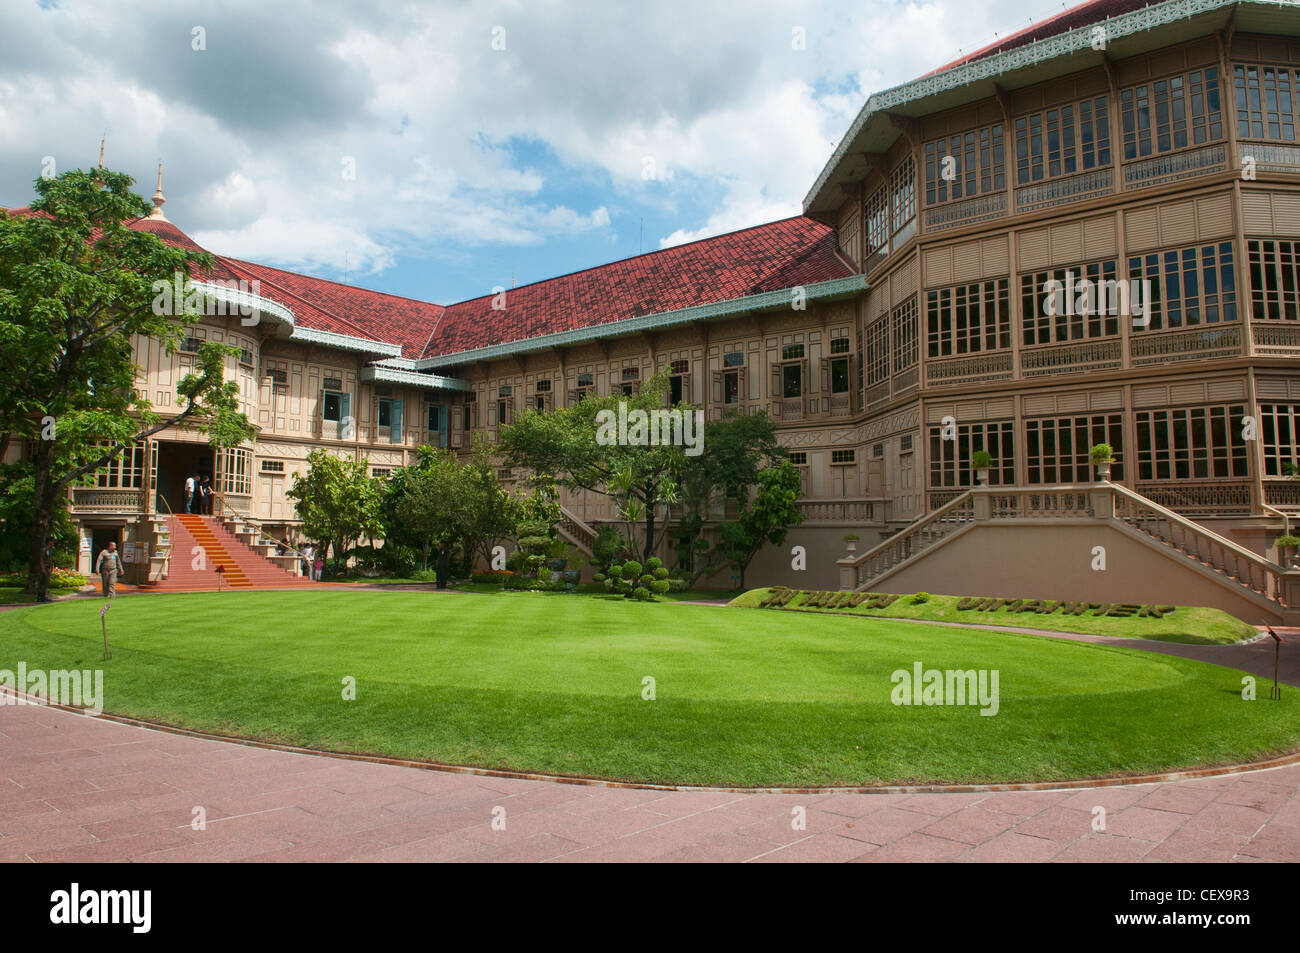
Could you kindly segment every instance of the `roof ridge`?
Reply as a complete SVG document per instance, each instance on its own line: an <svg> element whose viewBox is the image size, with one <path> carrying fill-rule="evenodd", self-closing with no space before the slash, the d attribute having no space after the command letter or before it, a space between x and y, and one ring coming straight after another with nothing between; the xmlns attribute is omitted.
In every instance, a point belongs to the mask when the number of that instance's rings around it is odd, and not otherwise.
<svg viewBox="0 0 1300 953"><path fill-rule="evenodd" d="M379 343L390 343L366 331L347 319L342 317L328 308L307 299L284 287L274 280L266 281L278 292L327 315L354 331L357 337ZM214 257L226 264L232 271L245 274L260 284L263 279L242 266L247 264L259 267L267 267L218 255ZM281 268L272 270L283 271ZM299 277L312 277L299 275Z"/></svg>

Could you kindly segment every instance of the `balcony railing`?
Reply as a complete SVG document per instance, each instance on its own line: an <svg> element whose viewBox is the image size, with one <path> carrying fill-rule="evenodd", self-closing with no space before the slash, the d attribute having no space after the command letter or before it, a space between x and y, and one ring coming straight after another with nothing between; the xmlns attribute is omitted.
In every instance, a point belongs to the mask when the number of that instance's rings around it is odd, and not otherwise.
<svg viewBox="0 0 1300 953"><path fill-rule="evenodd" d="M996 192L963 201L950 203L925 210L925 226L928 231L938 230L972 224L1005 215L1007 211L1007 200L1005 192Z"/></svg>
<svg viewBox="0 0 1300 953"><path fill-rule="evenodd" d="M1132 365L1142 365L1180 361L1239 356L1242 352L1242 338L1240 326L1236 324L1209 325L1170 331L1137 331L1129 342Z"/></svg>
<svg viewBox="0 0 1300 953"><path fill-rule="evenodd" d="M1138 492L1162 506L1186 516L1232 516L1249 515L1251 511L1251 485L1248 479L1196 482L1188 481L1140 482L1134 487Z"/></svg>
<svg viewBox="0 0 1300 953"><path fill-rule="evenodd" d="M1265 503L1272 506L1288 509L1300 509L1300 480L1288 479L1266 479L1263 485Z"/></svg>
<svg viewBox="0 0 1300 953"><path fill-rule="evenodd" d="M1020 356L1022 377L1040 376L1061 372L1081 372L1121 367L1122 361L1120 339L1112 339L1046 346L1022 350Z"/></svg>
<svg viewBox="0 0 1300 953"><path fill-rule="evenodd" d="M1021 188L1016 190L1016 212L1027 212L1085 200L1109 193L1113 190L1114 171L1108 168L1095 170Z"/></svg>
<svg viewBox="0 0 1300 953"><path fill-rule="evenodd" d="M1008 379L1013 376L1012 355L1010 351L997 353L979 354L961 358L940 360L928 360L926 364L926 380L929 385L953 383L964 383Z"/></svg>
<svg viewBox="0 0 1300 953"><path fill-rule="evenodd" d="M875 522L876 510L874 501L864 498L843 498L831 500L800 500L797 505L806 522L847 523L861 524Z"/></svg>
<svg viewBox="0 0 1300 953"><path fill-rule="evenodd" d="M145 508L145 490L138 488L114 488L78 487L73 489L73 510L80 513L125 514L142 514Z"/></svg>
<svg viewBox="0 0 1300 953"><path fill-rule="evenodd" d="M1220 143L1166 155L1162 155L1124 164L1124 190L1156 185L1223 170L1227 167L1225 145Z"/></svg>
<svg viewBox="0 0 1300 953"><path fill-rule="evenodd" d="M1300 354L1300 322L1272 322L1254 321L1251 325L1251 333L1255 351L1261 354L1284 354L1291 355Z"/></svg>
<svg viewBox="0 0 1300 953"><path fill-rule="evenodd" d="M1243 170L1248 169L1253 159L1254 171L1271 171L1294 172L1300 165L1300 146L1276 143L1238 142L1238 152Z"/></svg>
<svg viewBox="0 0 1300 953"><path fill-rule="evenodd" d="M833 393L827 399L827 407L829 415L833 417L849 416L851 412L851 401L849 393Z"/></svg>
<svg viewBox="0 0 1300 953"><path fill-rule="evenodd" d="M803 397L795 398L780 398L772 401L772 416L774 420L794 420L803 418L805 414L805 402Z"/></svg>

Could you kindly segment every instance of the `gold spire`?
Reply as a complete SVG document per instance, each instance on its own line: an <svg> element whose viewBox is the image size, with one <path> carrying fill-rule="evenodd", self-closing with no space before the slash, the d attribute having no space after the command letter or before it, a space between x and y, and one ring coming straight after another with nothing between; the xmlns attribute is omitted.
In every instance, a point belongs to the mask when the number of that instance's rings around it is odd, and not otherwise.
<svg viewBox="0 0 1300 953"><path fill-rule="evenodd" d="M162 209L166 201L162 191L161 181L162 179L162 161L160 160L158 168L157 181L157 187L152 199L154 207L147 218L167 221Z"/></svg>

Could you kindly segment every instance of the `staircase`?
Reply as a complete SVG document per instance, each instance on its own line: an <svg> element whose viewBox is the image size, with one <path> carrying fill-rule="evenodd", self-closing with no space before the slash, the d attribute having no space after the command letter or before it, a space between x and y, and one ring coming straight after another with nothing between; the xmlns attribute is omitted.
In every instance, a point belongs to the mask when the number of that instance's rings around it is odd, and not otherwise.
<svg viewBox="0 0 1300 953"><path fill-rule="evenodd" d="M273 588L315 585L310 580L280 568L242 542L214 517L185 514L166 517L172 548L168 575L162 580L154 581L145 588L152 590L214 590L219 587L236 589ZM196 546L202 549L202 560L198 561L195 550Z"/></svg>
<svg viewBox="0 0 1300 953"><path fill-rule="evenodd" d="M595 530L566 508L561 507L561 517L557 525L557 529L560 535L589 557L593 557L593 547L597 534Z"/></svg>
<svg viewBox="0 0 1300 953"><path fill-rule="evenodd" d="M962 588L963 582L942 576L927 580L922 561L973 531L1034 527L1063 538L1074 527L1095 527L1101 542L1105 532L1118 533L1153 551L1156 558L1174 560L1207 584L1203 604L1235 607L1230 611L1279 620L1300 620L1300 569L1291 571L1118 483L1035 487L975 487L864 553L850 553L838 561L842 589L873 592L877 587L925 581ZM1048 592L1061 586L1061 577L1040 580L1041 570L1033 564L1009 567L1007 587L1027 591L1035 586ZM958 545L959 557L940 558L933 565L947 565L950 573L964 559L979 559L984 547L997 543L994 536L979 535Z"/></svg>

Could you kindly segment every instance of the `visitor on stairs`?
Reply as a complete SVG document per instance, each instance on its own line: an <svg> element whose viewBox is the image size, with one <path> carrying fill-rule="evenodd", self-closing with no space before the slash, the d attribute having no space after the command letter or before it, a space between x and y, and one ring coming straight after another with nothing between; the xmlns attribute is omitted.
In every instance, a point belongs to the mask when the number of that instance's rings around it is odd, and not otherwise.
<svg viewBox="0 0 1300 953"><path fill-rule="evenodd" d="M184 488L185 504L185 512L191 515L194 511L193 506L197 487L193 472L186 479Z"/></svg>
<svg viewBox="0 0 1300 953"><path fill-rule="evenodd" d="M200 496L200 503L199 512L202 514L211 515L213 506L214 491L209 478L206 474L202 476L198 489Z"/></svg>

